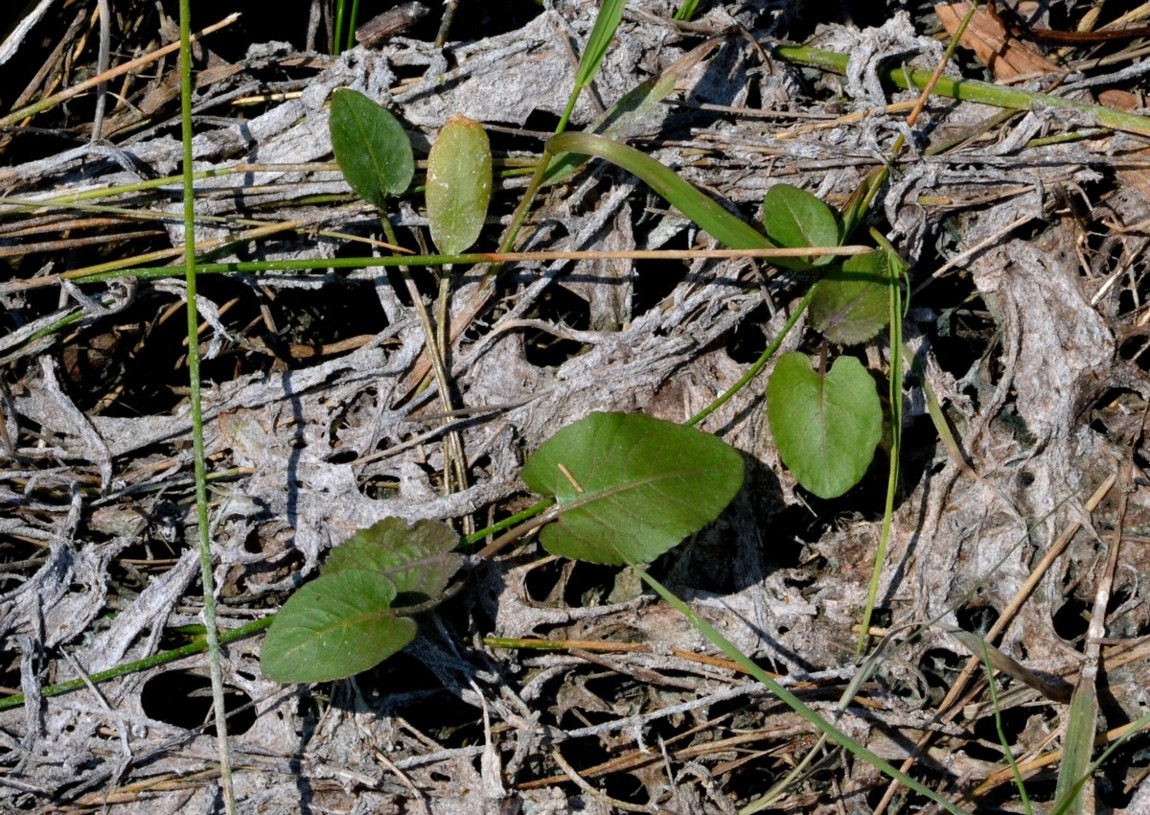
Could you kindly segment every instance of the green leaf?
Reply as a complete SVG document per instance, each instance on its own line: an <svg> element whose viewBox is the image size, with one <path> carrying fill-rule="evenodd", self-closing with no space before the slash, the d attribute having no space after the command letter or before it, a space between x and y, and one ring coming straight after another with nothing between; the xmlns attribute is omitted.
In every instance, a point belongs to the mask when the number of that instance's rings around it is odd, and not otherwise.
<svg viewBox="0 0 1150 815"><path fill-rule="evenodd" d="M832 209L809 192L788 184L777 184L768 191L764 203L764 228L771 241L784 248L820 247L838 246L841 240L839 223ZM774 258L771 263L787 268L803 270L833 261L833 256L824 256L812 258Z"/></svg>
<svg viewBox="0 0 1150 815"><path fill-rule="evenodd" d="M555 155L567 152L596 156L611 162L636 175L653 190L717 240L731 249L772 248L772 244L754 227L727 211L722 206L681 178L672 170L654 159L631 147L588 133L571 132L552 137L548 143L547 151Z"/></svg>
<svg viewBox="0 0 1150 815"><path fill-rule="evenodd" d="M380 574L393 582L399 594L418 594L429 600L436 600L441 597L451 576L458 570L462 560L454 551L459 542L458 536L446 524L422 519L410 528L400 518L385 518L367 529L363 529L333 549L323 568L323 574L327 576L355 570Z"/></svg>
<svg viewBox="0 0 1150 815"><path fill-rule="evenodd" d="M741 455L719 439L696 430L642 414L595 413L559 431L529 458L522 472L523 479L534 491L557 498L559 519L543 528L540 539L549 553L591 562L612 565L651 561L715 519L741 488L744 467Z"/></svg>
<svg viewBox="0 0 1150 815"><path fill-rule="evenodd" d="M587 42L576 74L575 85L556 131L558 133L564 130L581 91L592 81L606 53L621 20L625 0L603 0Z"/></svg>
<svg viewBox="0 0 1150 815"><path fill-rule="evenodd" d="M1090 764L1095 739L1098 716L1098 702L1093 682L1079 682L1075 687L1072 695L1063 743L1063 757L1059 768L1056 789L1056 803L1065 805L1061 810L1071 815L1078 815L1086 810L1085 785L1093 782Z"/></svg>
<svg viewBox="0 0 1150 815"><path fill-rule="evenodd" d="M302 683L328 681L349 677L368 669L401 650L415 638L416 624L411 618L397 617L390 610L397 593L395 583L379 574L354 569L320 577L299 589L278 612L265 640L261 655L261 668L268 678L281 683Z"/></svg>
<svg viewBox="0 0 1150 815"><path fill-rule="evenodd" d="M329 125L332 145L336 160L347 182L358 195L381 210L387 199L403 193L413 180L415 162L409 138L396 118L384 108L361 93L348 89L337 89L332 97Z"/></svg>
<svg viewBox="0 0 1150 815"><path fill-rule="evenodd" d="M694 14L698 4L698 0L686 0L676 11L673 17L674 20L683 21L690 21Z"/></svg>
<svg viewBox="0 0 1150 815"><path fill-rule="evenodd" d="M882 411L874 380L860 362L852 357L839 357L825 376L813 370L809 358L793 351L780 357L767 385L769 424L782 460L802 486L820 498L833 498L843 494L861 479L870 463L881 436Z"/></svg>
<svg viewBox="0 0 1150 815"><path fill-rule="evenodd" d="M492 192L492 159L488 137L480 124L463 116L453 116L446 122L429 154L425 195L432 239L442 254L459 254L468 249L478 237L483 226Z"/></svg>
<svg viewBox="0 0 1150 815"><path fill-rule="evenodd" d="M657 76L641 83L618 100L584 132L600 136L618 142L623 142L634 135L660 129L669 109L661 102L674 91L676 85L682 80L722 42L719 38L708 39L666 68ZM543 182L546 186L558 183L572 174L574 170L586 162L586 156L574 153L565 153L553 157L548 166Z"/></svg>
<svg viewBox="0 0 1150 815"><path fill-rule="evenodd" d="M846 259L838 268L828 271L818 283L809 308L811 325L833 342L845 345L863 343L873 338L889 323L891 281L885 252L876 251Z"/></svg>

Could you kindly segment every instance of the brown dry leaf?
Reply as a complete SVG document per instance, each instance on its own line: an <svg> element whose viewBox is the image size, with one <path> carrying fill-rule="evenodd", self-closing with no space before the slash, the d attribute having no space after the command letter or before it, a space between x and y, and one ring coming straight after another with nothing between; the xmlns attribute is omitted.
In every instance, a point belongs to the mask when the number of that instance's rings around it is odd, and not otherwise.
<svg viewBox="0 0 1150 815"><path fill-rule="evenodd" d="M1009 36L1005 29L986 10L977 9L960 42L975 52L977 57L992 70L997 79L1004 80L1024 75L1031 76L1063 70L1044 57L1030 44ZM966 2L935 4L935 10L946 31L953 36L970 7ZM1103 91L1098 95L1098 103L1115 109L1130 111L1142 106L1140 98L1132 92L1111 89ZM1150 172L1140 169L1118 171L1123 182L1137 190L1144 200L1150 201ZM1150 150L1140 150L1135 155L1140 158L1150 154Z"/></svg>
<svg viewBox="0 0 1150 815"><path fill-rule="evenodd" d="M1048 60L1030 44L1010 37L1002 26L983 8L976 11L960 41L962 45L974 51L977 57L992 70L996 79L1003 80L1061 70L1058 66ZM969 8L969 2L935 3L935 11L948 34L953 36Z"/></svg>
<svg viewBox="0 0 1150 815"><path fill-rule="evenodd" d="M1144 106L1139 94L1128 91L1116 89L1108 89L1100 92L1097 96L1098 103L1117 110L1134 111ZM1142 168L1126 169L1117 170L1118 176L1122 182L1136 190L1144 201L1150 202L1150 172ZM1141 160L1150 157L1150 148L1142 148L1127 154L1127 157Z"/></svg>

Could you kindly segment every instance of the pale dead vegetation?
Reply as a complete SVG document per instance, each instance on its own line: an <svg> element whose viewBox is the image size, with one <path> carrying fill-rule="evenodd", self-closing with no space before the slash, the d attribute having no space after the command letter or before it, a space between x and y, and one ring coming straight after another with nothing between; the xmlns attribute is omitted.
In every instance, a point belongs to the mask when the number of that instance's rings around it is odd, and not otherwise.
<svg viewBox="0 0 1150 815"><path fill-rule="evenodd" d="M981 670L944 626L999 632L998 649L1046 683L1038 691L1001 672L996 679L1011 744L1040 806L1051 799L1066 696L1081 668L1086 620L1110 547L1121 545L1101 661L1102 729L1114 729L1148 712L1150 509L1142 426L1148 398L1145 159L1138 138L1099 131L1051 110L982 126L997 110L937 98L873 218L912 265L907 335L967 459L948 456L926 414L919 381L908 374L904 484L879 600L893 641L839 725L871 748L971 809L1019 811ZM122 268L173 263L183 242L178 178L180 155L174 55L108 83L99 140L91 141L92 94L0 131L0 254L5 261L0 359L0 627L4 694L26 693L30 704L0 713L0 811L207 812L219 808L213 739L206 731L207 700L179 676L206 673L202 654L60 697L41 698L41 687L181 645L176 628L200 623L180 277L74 284L64 274L103 263ZM390 515L479 528L528 504L517 474L524 453L593 409L642 411L681 422L733 384L786 318L803 280L748 260L656 264L616 260L515 263L472 323L484 269L458 270L452 281L454 415L445 418L435 384L421 391L425 339L405 291L379 269L300 271L204 278L201 291L214 546L224 628L268 614L351 532ZM766 792L816 741L812 729L720 659L695 630L620 571L558 561L531 545L475 568L459 596L423 619L415 646L359 679L320 687L280 687L259 673L259 637L229 645L224 668L237 705L231 742L241 812L501 813L643 811L728 814ZM557 0L521 28L444 48L400 36L335 59L279 43L252 45L243 59L219 56L209 34L198 48L196 169L227 171L198 180L198 244L225 259L321 259L369 253L380 226L332 166L325 105L334 88L354 87L388 104L424 148L449 115L462 113L489 126L498 156L531 157L567 101L576 52L593 22L593 3ZM872 70L880 58L932 69L942 52L928 9L894 13L877 29L835 22L814 35L818 46L855 56L843 79L764 59L735 25L768 44L791 23L772 2L714 6L690 29L669 24L670 3L632 3L594 90L575 110L579 125L713 34L730 33L630 140L752 218L769 186L787 180L840 207L886 154L906 115ZM796 489L769 443L759 381L709 419L705 427L747 454L748 485L720 522L658 563L655 569L724 633L829 717L855 670L854 642L878 536L885 464L844 500L819 502ZM711 241L625 173L594 165L539 202L523 249L710 248ZM887 787L873 768L830 750L773 807L782 812L861 812L876 809ZM10 110L55 91L66 58L96 68L92 3L70 6L42 73ZM1145 739L1123 748L1098 776L1097 811L1149 811ZM153 12L149 30L122 31L116 65L171 40ZM443 438L450 429L461 437L467 483L445 495ZM489 649L484 635L578 641L556 653ZM392 213L410 249L425 225L417 196ZM523 181L508 178L494 213L506 221ZM1036 144L1031 140L1077 130L1088 138ZM889 811L921 808L898 792ZM34 126L55 130L48 143L31 140Z"/></svg>

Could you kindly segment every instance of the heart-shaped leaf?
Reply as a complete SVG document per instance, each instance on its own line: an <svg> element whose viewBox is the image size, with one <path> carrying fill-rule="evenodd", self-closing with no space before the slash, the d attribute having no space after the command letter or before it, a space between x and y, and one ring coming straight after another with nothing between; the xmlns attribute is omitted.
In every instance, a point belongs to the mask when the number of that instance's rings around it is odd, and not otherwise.
<svg viewBox="0 0 1150 815"><path fill-rule="evenodd" d="M459 543L458 536L446 524L422 519L409 528L401 518L384 518L369 528L361 530L333 549L323 568L324 576L355 570L379 573L393 582L398 593L423 595L416 602L440 599L448 581L461 565L461 557L453 551Z"/></svg>
<svg viewBox="0 0 1150 815"><path fill-rule="evenodd" d="M768 190L764 202L764 228L771 241L784 248L819 247L839 246L840 241L840 227L834 212L824 203L812 194L792 185L780 183ZM833 261L833 256L826 255L813 258L773 258L771 262L782 267L796 269L806 269Z"/></svg>
<svg viewBox="0 0 1150 815"><path fill-rule="evenodd" d="M384 108L358 91L344 88L335 90L332 96L329 127L333 151L344 177L355 192L377 208L383 209L387 199L403 193L411 183L414 173L414 157L409 138L396 118Z"/></svg>
<svg viewBox="0 0 1150 815"><path fill-rule="evenodd" d="M328 681L349 677L368 669L401 650L416 637L416 623L409 618L395 616L390 609L397 593L395 583L378 573L356 570L348 570L322 576L300 588L282 607L268 631L261 654L261 667L267 678L284 683L302 683Z"/></svg>
<svg viewBox="0 0 1150 815"><path fill-rule="evenodd" d="M488 138L481 124L462 116L453 116L446 122L429 154L425 197L432 240L443 254L458 254L469 248L478 237L483 226L492 192L492 157Z"/></svg>
<svg viewBox="0 0 1150 815"><path fill-rule="evenodd" d="M642 414L595 413L559 431L529 458L522 472L523 480L537 492L555 497L561 511L556 521L542 528L541 541L549 553L592 562L611 565L651 561L715 519L735 496L742 484L744 467L740 454L722 441L692 428L658 420Z"/></svg>
<svg viewBox="0 0 1150 815"><path fill-rule="evenodd" d="M793 352L780 357L767 385L769 423L780 456L802 486L821 498L838 497L859 482L869 465L881 436L882 410L874 379L854 357L839 357L825 376L812 369L811 361L804 354Z"/></svg>
<svg viewBox="0 0 1150 815"><path fill-rule="evenodd" d="M810 324L833 342L845 345L863 343L873 338L888 324L890 315L890 279L886 253L877 251L849 258L838 268L827 272L817 284L809 306Z"/></svg>

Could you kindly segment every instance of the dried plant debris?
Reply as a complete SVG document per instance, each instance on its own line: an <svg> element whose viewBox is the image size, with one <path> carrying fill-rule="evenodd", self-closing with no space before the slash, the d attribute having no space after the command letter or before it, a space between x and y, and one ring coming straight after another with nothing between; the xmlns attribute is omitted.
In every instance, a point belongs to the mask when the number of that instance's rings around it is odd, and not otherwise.
<svg viewBox="0 0 1150 815"><path fill-rule="evenodd" d="M767 189L785 181L841 209L902 133L910 144L869 219L911 263L901 487L879 593L879 623L892 638L837 724L891 763L915 756L914 775L967 809L1016 805L985 676L954 627L994 637L1005 672L995 678L1005 730L1038 804L1052 801L1053 787L1034 763L1055 749L1108 551L1121 545L1101 656L1103 725L1111 730L1145 714L1149 515L1143 425L1149 397L1144 143L1132 136L1102 132L1051 108L1003 118L986 106L935 98L913 131L903 124L910 93L891 90L875 69L884 61L932 69L943 51L935 34L957 24L958 3L904 11L772 2L712 4L691 24L673 23L671 2L631 2L592 89L575 107L572 127L584 128L642 81L657 77L710 37L719 38L676 68L674 91L632 124L627 140L756 223ZM508 264L492 287L486 266L443 271L451 289L450 396L426 377L427 339L399 273L318 266L339 256L385 253L377 214L354 197L333 163L327 116L333 92L349 87L389 106L423 158L450 116L465 116L487 129L497 166L492 208L477 245L495 246L525 183L497 169L535 156L562 113L597 4L560 0L514 13L516 28L432 44L440 12L334 58L317 53L315 39L250 46L225 27L198 45L196 99L197 243L218 260L317 260L312 271L203 276L199 293L216 577L224 629L267 615L317 569L333 545L385 518L445 521L464 531L520 511L532 500L519 476L524 454L593 410L635 411L683 422L732 385L782 327L804 289L802 276L749 260L558 259ZM77 283L64 273L174 263L182 246L177 65L172 54L106 86L98 139L94 95L6 123L0 134L0 278L0 684L27 704L0 712L0 811L200 812L218 808L217 768L201 654L57 697L44 688L184 644L200 621L181 277ZM237 797L244 812L488 813L735 812L765 795L816 743L814 730L716 654L712 646L625 570L550 557L534 542L486 562L468 561L461 591L420 621L418 639L401 654L348 682L282 687L261 675L258 637L228 644L224 660ZM745 487L723 517L652 568L711 623L827 717L859 670L853 649L881 524L886 443L860 487L827 501L797 487L770 441L761 381L713 414L703 426L745 453ZM543 192L518 245L533 250L700 248L709 239L633 177L596 162ZM89 9L73 19L27 21L0 46L21 107L97 72ZM1018 42L980 17L979 30L1033 66L1062 65L1073 94L1144 91L1140 57L1118 42L1093 55ZM885 789L874 769L829 751L770 804L779 812L871 811ZM1144 741L1124 745L1094 778L1098 807L1137 812L1146 800ZM768 49L796 32L852 58L845 78L780 62ZM135 28L119 17L113 65L171 42L172 24L147 8ZM389 213L407 249L428 234L421 198L406 196ZM1072 28L1089 4L1067 0L1030 26ZM483 637L566 641L558 651L488 647ZM927 417L923 380L940 402L953 447ZM461 1L469 25L496 25L498 15ZM948 71L974 76L983 70L962 50ZM438 281L421 272L414 296L438 297ZM780 349L818 351L800 329ZM451 437L463 450L462 484L452 472ZM872 371L890 354L881 342L867 353ZM894 799L895 812L919 807L914 797Z"/></svg>

